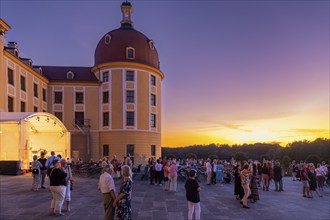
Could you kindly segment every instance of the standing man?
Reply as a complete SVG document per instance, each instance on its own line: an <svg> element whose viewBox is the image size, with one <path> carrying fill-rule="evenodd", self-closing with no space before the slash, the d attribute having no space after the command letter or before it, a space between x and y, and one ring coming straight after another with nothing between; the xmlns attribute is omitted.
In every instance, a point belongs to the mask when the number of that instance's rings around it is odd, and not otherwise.
<svg viewBox="0 0 330 220"><path fill-rule="evenodd" d="M41 152L40 158L38 160L42 165L41 169L40 167L41 175L41 188L44 189L45 189L44 182L45 184L45 179L47 172L46 162L47 160L45 157L45 153L43 152Z"/></svg>
<svg viewBox="0 0 330 220"><path fill-rule="evenodd" d="M53 162L53 161L57 160L59 161L60 159L59 158L55 156L55 152L53 151L51 151L51 155L47 160L45 164L45 165L47 169L52 169L54 167Z"/></svg>
<svg viewBox="0 0 330 220"><path fill-rule="evenodd" d="M188 202L188 220L192 220L193 218L193 214L195 211L195 220L200 220L201 211L200 202L200 198L199 193L201 190L201 189L197 181L195 180L197 172L194 170L190 170L189 174L189 178L186 182L185 184L186 194L186 198Z"/></svg>
<svg viewBox="0 0 330 220"><path fill-rule="evenodd" d="M113 178L112 178L111 174L113 171L113 167L110 163L110 165L106 165L103 170L104 170L104 173L100 176L99 183L98 187L101 192L103 195L104 208L105 212L104 220L114 220L115 214L115 207L113 207L113 203L116 199L116 190Z"/></svg>
<svg viewBox="0 0 330 220"><path fill-rule="evenodd" d="M280 165L280 162L278 161L276 161L274 169L274 177L275 187L275 191L283 191L282 174L282 169Z"/></svg>

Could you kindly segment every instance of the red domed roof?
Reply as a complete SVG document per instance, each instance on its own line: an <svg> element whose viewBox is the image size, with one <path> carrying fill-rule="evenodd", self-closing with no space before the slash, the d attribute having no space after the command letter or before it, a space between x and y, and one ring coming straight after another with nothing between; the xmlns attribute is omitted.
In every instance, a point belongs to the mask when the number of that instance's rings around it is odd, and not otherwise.
<svg viewBox="0 0 330 220"><path fill-rule="evenodd" d="M111 31L104 35L99 42L96 48L95 53L95 65L97 65L108 62L122 61L127 62L135 62L148 65L159 69L159 63L158 54L156 49L153 44L153 41L149 39L142 33L136 30L132 27L128 27L122 26L121 28ZM128 59L126 54L127 48L134 48L135 54L134 59Z"/></svg>

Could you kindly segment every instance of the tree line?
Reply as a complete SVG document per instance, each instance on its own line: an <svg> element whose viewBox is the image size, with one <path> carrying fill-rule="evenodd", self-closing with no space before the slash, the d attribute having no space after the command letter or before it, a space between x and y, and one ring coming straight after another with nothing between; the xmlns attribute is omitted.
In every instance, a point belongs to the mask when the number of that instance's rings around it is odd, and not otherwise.
<svg viewBox="0 0 330 220"><path fill-rule="evenodd" d="M210 157L228 160L233 158L237 160L243 160L250 159L262 161L263 159L272 160L280 160L286 164L293 160L316 163L323 161L330 163L330 139L319 138L313 141L303 140L305 141L295 141L286 145L285 147L275 143L260 143L236 145L219 144L197 145L176 148L162 147L162 155L167 157L180 159L193 158L201 158L205 159Z"/></svg>

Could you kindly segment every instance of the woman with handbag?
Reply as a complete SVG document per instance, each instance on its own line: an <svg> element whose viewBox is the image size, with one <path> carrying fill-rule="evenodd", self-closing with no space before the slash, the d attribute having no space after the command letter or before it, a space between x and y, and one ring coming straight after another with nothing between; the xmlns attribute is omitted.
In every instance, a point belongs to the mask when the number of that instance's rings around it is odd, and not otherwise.
<svg viewBox="0 0 330 220"><path fill-rule="evenodd" d="M54 160L53 163L54 167L51 171L49 176L50 178L50 190L51 192L53 197L51 203L51 211L50 215L61 216L65 215L61 212L61 210L65 197L66 187L67 184L66 181L67 174L65 169L61 165L60 161L58 160Z"/></svg>
<svg viewBox="0 0 330 220"><path fill-rule="evenodd" d="M65 178L66 184L65 197L66 207L67 208L62 211L70 212L70 208L71 194L70 189L71 191L72 183L71 184L72 180L73 182L71 169L70 167L65 159L61 159L61 165L65 170L67 174L67 177Z"/></svg>
<svg viewBox="0 0 330 220"><path fill-rule="evenodd" d="M38 191L40 189L41 177L41 170L40 170L43 165L36 159L38 159L37 155L35 155L33 156L32 169L32 175L33 179L32 188L33 191Z"/></svg>

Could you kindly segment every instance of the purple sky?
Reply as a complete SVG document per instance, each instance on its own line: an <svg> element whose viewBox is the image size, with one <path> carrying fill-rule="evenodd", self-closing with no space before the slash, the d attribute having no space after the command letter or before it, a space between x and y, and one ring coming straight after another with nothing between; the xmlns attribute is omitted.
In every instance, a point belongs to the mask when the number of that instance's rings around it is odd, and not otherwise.
<svg viewBox="0 0 330 220"><path fill-rule="evenodd" d="M238 143L262 141L278 141L284 143L295 140L329 136L329 1L132 1L134 27L154 40L160 57L161 69L165 75L163 83L163 146L179 146L204 143ZM121 1L25 1L0 1L0 15L13 29L7 33L7 41L18 41L21 56L33 58L34 64L48 65L92 66L94 62L94 51L99 40L107 32L120 26L121 15L120 8Z"/></svg>

